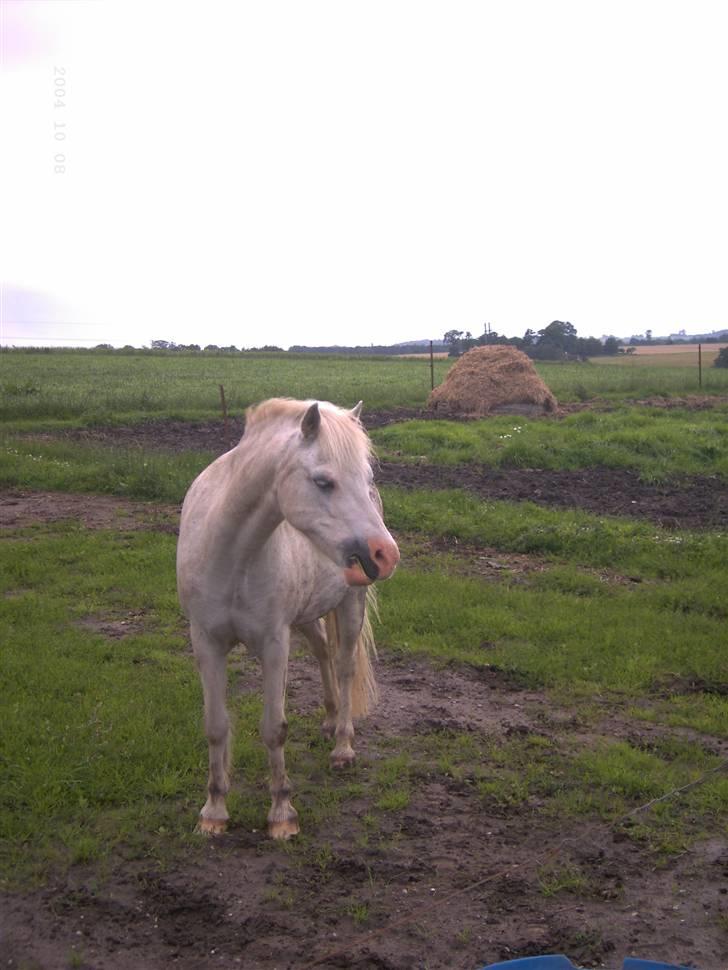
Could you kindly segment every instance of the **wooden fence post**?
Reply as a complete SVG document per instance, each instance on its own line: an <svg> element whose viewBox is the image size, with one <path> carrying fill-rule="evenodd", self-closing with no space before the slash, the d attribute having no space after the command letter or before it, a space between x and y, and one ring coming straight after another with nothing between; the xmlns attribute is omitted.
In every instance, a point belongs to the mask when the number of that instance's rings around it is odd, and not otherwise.
<svg viewBox="0 0 728 970"><path fill-rule="evenodd" d="M228 426L228 415L224 389L224 387L221 383L219 386L220 396L224 422L224 435L225 445L229 450L230 444Z"/></svg>
<svg viewBox="0 0 728 970"><path fill-rule="evenodd" d="M699 380L699 387L702 388L702 346L699 342L698 347L698 358Z"/></svg>

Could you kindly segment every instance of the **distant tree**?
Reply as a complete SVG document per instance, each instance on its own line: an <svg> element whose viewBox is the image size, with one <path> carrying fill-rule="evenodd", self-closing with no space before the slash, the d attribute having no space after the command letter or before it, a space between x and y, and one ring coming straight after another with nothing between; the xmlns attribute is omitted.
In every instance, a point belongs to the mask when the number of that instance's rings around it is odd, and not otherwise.
<svg viewBox="0 0 728 970"><path fill-rule="evenodd" d="M204 347L205 352L206 351L219 351L219 349L218 345L209 344Z"/></svg>
<svg viewBox="0 0 728 970"><path fill-rule="evenodd" d="M114 349L112 345L108 343L100 343L93 348L96 350L106 350L106 351Z"/></svg>
<svg viewBox="0 0 728 970"><path fill-rule="evenodd" d="M576 353L578 349L577 346L577 330L570 322L554 321L543 329L538 332L540 337L539 345L545 342L556 347L565 353Z"/></svg>
<svg viewBox="0 0 728 970"><path fill-rule="evenodd" d="M443 342L448 346L448 355L452 357L461 355L461 344L464 334L465 333L461 330L452 329L444 333Z"/></svg>
<svg viewBox="0 0 728 970"><path fill-rule="evenodd" d="M728 346L721 349L715 359L714 364L715 367L724 368L728 368Z"/></svg>
<svg viewBox="0 0 728 970"><path fill-rule="evenodd" d="M169 341L164 340L151 340L151 348L157 350L164 349L168 349L172 346Z"/></svg>
<svg viewBox="0 0 728 970"><path fill-rule="evenodd" d="M617 355L620 351L620 342L615 336L608 336L604 342L603 349L603 353L606 355Z"/></svg>
<svg viewBox="0 0 728 970"><path fill-rule="evenodd" d="M652 343L652 331L653 330L649 329L645 331L645 340L648 344Z"/></svg>
<svg viewBox="0 0 728 970"><path fill-rule="evenodd" d="M536 344L526 349L528 354L532 359L542 360L563 360L567 358L567 353L564 349L548 339L542 339Z"/></svg>

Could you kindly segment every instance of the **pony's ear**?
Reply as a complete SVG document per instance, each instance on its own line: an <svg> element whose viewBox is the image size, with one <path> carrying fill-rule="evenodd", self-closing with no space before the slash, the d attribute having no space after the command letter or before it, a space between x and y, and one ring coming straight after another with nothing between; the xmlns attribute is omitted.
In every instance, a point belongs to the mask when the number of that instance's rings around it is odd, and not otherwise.
<svg viewBox="0 0 728 970"><path fill-rule="evenodd" d="M352 418L358 421L360 419L363 403L364 402L360 400L350 412Z"/></svg>
<svg viewBox="0 0 728 970"><path fill-rule="evenodd" d="M318 402L314 402L306 412L303 418L301 427L304 438L310 440L314 439L317 435L320 427L321 419Z"/></svg>

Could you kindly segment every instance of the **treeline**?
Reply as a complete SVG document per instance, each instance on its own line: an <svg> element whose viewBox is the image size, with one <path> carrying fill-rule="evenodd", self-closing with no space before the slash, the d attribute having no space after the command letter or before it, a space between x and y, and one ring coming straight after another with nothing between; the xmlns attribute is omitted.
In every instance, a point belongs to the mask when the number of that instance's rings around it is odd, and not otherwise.
<svg viewBox="0 0 728 970"><path fill-rule="evenodd" d="M499 334L488 326L482 335L476 338L468 331L451 330L445 333L444 340L450 356L459 356L466 351L477 346L494 345L511 345L524 352L530 357L537 360L561 360L580 359L603 355L616 355L624 351L618 338L610 336L603 341L595 337L579 337L576 329L570 322L554 321L546 327L538 331L527 329L523 337L508 337Z"/></svg>
<svg viewBox="0 0 728 970"><path fill-rule="evenodd" d="M18 347L14 346L0 346L0 352L25 353L72 354L98 354L171 356L177 354L224 355L248 353L285 353L279 346L267 345L262 347L238 348L234 345L226 346L209 345L202 347L196 344L180 344L164 341L152 341L152 346L135 347L131 345L119 347L104 343L91 347L59 347L37 346Z"/></svg>
<svg viewBox="0 0 728 970"><path fill-rule="evenodd" d="M316 346L294 345L289 348L290 353L341 354L345 354L349 356L399 356L407 354L425 354L430 352L430 341L423 341L419 343L409 343L389 345L373 345L348 347L339 345L329 346ZM444 341L432 341L433 352L441 352L448 349Z"/></svg>

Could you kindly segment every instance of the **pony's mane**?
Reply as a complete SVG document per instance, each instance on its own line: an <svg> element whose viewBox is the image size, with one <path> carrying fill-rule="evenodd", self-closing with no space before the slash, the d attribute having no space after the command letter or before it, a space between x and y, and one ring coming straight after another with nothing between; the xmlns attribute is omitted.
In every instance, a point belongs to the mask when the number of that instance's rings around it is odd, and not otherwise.
<svg viewBox="0 0 728 970"><path fill-rule="evenodd" d="M272 398L246 409L246 434L250 432L256 433L275 424L294 425L300 424L306 412L312 404L318 403L321 420L319 442L325 456L337 464L359 463L372 460L372 444L362 424L347 410L325 401L316 402L312 400L303 401L287 398Z"/></svg>

